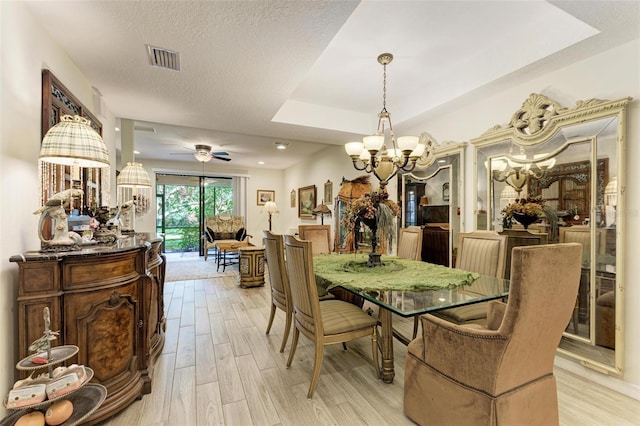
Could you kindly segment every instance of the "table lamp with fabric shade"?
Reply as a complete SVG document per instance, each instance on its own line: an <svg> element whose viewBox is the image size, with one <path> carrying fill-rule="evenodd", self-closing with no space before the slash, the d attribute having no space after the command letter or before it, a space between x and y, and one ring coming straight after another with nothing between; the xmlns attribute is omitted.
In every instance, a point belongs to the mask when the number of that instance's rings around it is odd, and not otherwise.
<svg viewBox="0 0 640 426"><path fill-rule="evenodd" d="M321 217L321 224L324 225L323 221L324 215L332 216L331 215L331 211L325 203L323 202L313 209L312 213L315 215L320 215Z"/></svg>
<svg viewBox="0 0 640 426"><path fill-rule="evenodd" d="M277 213L280 211L278 211L276 203L272 201L266 201L264 205L262 210L263 212L268 214L269 231L273 230L272 229L272 215Z"/></svg>

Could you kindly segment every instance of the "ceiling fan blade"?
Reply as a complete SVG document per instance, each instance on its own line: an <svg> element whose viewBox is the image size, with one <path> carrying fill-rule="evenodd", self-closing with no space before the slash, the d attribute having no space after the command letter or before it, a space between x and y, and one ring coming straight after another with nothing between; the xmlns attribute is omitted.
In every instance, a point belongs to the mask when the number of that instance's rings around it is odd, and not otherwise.
<svg viewBox="0 0 640 426"><path fill-rule="evenodd" d="M231 161L231 158L228 158L215 155L212 155L212 158L225 161Z"/></svg>
<svg viewBox="0 0 640 426"><path fill-rule="evenodd" d="M218 151L220 152L212 152L211 155L228 156L229 154L229 153L222 151Z"/></svg>

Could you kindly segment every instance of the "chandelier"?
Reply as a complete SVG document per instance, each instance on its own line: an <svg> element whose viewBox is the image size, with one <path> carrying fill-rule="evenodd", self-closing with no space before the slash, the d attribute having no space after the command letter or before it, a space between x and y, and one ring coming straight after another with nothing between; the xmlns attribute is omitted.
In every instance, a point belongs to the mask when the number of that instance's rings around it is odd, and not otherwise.
<svg viewBox="0 0 640 426"><path fill-rule="evenodd" d="M491 161L492 176L495 181L504 182L515 190L519 198L524 187L531 178L536 179L540 179L544 177L549 169L553 168L556 162L555 158L545 159L549 154L535 154L532 159L527 160L526 154L521 153L495 159Z"/></svg>
<svg viewBox="0 0 640 426"><path fill-rule="evenodd" d="M396 138L393 131L390 114L386 108L386 67L393 59L393 55L389 53L381 53L376 60L383 66L383 104L382 109L378 115L378 127L374 135L364 137L362 142L350 142L345 145L345 150L352 160L354 169L374 174L380 182L380 188L384 189L388 182L392 178L400 171L410 172L415 168L416 162L424 153L427 146L420 141L418 136L403 136ZM389 136L390 144L388 149L385 141L387 132Z"/></svg>

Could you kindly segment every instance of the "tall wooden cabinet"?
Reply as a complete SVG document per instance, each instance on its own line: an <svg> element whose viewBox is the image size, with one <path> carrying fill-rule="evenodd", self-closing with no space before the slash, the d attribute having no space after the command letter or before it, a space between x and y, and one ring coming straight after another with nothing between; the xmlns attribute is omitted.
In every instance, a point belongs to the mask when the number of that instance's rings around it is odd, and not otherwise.
<svg viewBox="0 0 640 426"><path fill-rule="evenodd" d="M44 328L43 307L49 307L52 330L61 330L55 345L77 345L80 351L71 362L86 365L94 370L93 381L107 387L107 398L100 408L88 419L89 423L96 423L109 417L123 409L136 399L151 391L153 379L153 366L164 345L165 321L163 295L165 260L161 253L162 240L146 235L138 235L124 239L111 246L99 246L74 252L48 253L31 252L11 257L10 261L17 262L19 269L18 306L18 360L28 356L28 345L41 336Z"/></svg>

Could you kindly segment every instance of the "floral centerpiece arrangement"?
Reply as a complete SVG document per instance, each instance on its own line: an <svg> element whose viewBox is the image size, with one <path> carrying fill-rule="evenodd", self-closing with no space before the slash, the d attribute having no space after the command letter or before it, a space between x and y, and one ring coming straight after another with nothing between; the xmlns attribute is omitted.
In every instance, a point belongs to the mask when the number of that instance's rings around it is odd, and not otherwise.
<svg viewBox="0 0 640 426"><path fill-rule="evenodd" d="M345 216L345 225L347 229L354 232L354 240L357 249L357 239L355 235L359 232L361 223L367 226L372 232L372 249L368 266L376 266L380 264L380 254L376 253L378 242L378 232L391 244L396 231L395 227L394 218L399 217L401 212L399 206L393 201L389 199L389 195L384 189L380 189L371 193L367 193L363 196L353 201L348 212Z"/></svg>
<svg viewBox="0 0 640 426"><path fill-rule="evenodd" d="M511 219L514 219L523 225L526 230L529 225L537 221L545 211L544 204L544 200L540 195L535 197L529 197L517 199L512 203L506 206L502 212L504 213L506 219L508 220L507 227L510 227Z"/></svg>

